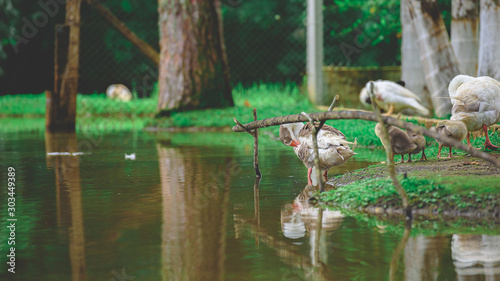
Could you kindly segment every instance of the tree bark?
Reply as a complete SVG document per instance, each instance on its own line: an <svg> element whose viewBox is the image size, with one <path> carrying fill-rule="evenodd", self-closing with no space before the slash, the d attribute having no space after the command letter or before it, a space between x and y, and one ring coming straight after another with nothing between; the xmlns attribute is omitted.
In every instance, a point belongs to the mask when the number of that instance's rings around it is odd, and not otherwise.
<svg viewBox="0 0 500 281"><path fill-rule="evenodd" d="M451 113L451 104L448 92L448 84L456 75L460 74L458 67L458 62L451 46L446 28L440 14L436 0L422 0L420 1L411 1L410 10L410 15L413 21L414 27L417 32L420 52L420 58L422 62L426 80L430 93L433 106L438 117L443 117Z"/></svg>
<svg viewBox="0 0 500 281"><path fill-rule="evenodd" d="M159 93L158 111L181 110L199 108L230 106L234 105L229 78L229 73L222 31L222 21L220 11L220 0L201 0L193 1L171 0L158 0L160 37Z"/></svg>
<svg viewBox="0 0 500 281"><path fill-rule="evenodd" d="M411 2L404 0L401 1L400 14L401 27L402 31L401 54L401 78L405 83L405 87L420 97L422 101L422 105L432 111L432 104L425 77L422 63L418 55L420 51L418 43L417 34L410 15L409 6Z"/></svg>
<svg viewBox="0 0 500 281"><path fill-rule="evenodd" d="M480 36L479 55L478 76L490 76L500 81L500 37L498 33L500 29L500 2L497 0L480 0Z"/></svg>
<svg viewBox="0 0 500 281"><path fill-rule="evenodd" d="M478 34L479 20L479 11L478 6L479 0L453 0L452 3L451 39L451 44L458 60L461 73L476 77L478 66L478 56L477 56L479 48Z"/></svg>

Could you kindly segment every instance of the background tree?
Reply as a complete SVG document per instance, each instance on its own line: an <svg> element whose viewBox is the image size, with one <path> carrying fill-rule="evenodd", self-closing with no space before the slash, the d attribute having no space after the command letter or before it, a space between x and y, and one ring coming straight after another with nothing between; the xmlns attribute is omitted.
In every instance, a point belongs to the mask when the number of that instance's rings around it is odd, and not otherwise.
<svg viewBox="0 0 500 281"><path fill-rule="evenodd" d="M451 104L448 92L448 85L452 78L459 74L458 63L450 43L448 34L439 10L438 4L436 0L429 0L415 1L405 0L411 2L409 7L412 20L418 35L418 40L420 53L420 57L422 62L426 80L430 93L432 102L436 116L443 117L451 113Z"/></svg>
<svg viewBox="0 0 500 281"><path fill-rule="evenodd" d="M498 36L500 28L500 2L496 0L480 0L480 36L479 55L478 76L490 76L500 81L500 36Z"/></svg>
<svg viewBox="0 0 500 281"><path fill-rule="evenodd" d="M17 4L16 0L0 0L0 38L2 38L0 41L0 60L4 60L8 57L3 47L12 43L8 39L11 33L11 29L19 19L19 12L14 5ZM3 76L4 70L0 66L0 76Z"/></svg>
<svg viewBox="0 0 500 281"><path fill-rule="evenodd" d="M422 63L418 55L420 51L419 48L417 36L418 35L413 24L408 5L412 4L408 1L401 1L400 15L401 27L401 79L406 83L405 87L412 91L420 97L424 106L430 109L432 105L423 69Z"/></svg>
<svg viewBox="0 0 500 281"><path fill-rule="evenodd" d="M170 110L230 106L234 105L231 92L226 54L222 31L222 23L219 0L212 1L208 0L189 1L175 0L158 0L160 40L159 91L158 110Z"/></svg>
<svg viewBox="0 0 500 281"><path fill-rule="evenodd" d="M477 57L479 46L478 38L479 16L479 10L478 6L479 0L453 0L452 3L451 39L451 44L458 60L461 73L475 76L477 72L478 60L478 55Z"/></svg>

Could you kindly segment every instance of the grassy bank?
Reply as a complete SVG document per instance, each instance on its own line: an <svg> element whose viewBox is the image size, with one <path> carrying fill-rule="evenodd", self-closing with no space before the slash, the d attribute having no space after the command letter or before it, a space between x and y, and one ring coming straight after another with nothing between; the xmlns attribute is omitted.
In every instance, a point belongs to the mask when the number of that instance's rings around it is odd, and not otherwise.
<svg viewBox="0 0 500 281"><path fill-rule="evenodd" d="M455 212L467 213L472 211L500 212L500 194L498 190L500 175L497 170L489 163L473 158L463 156L450 160L432 160L424 162L397 164L397 170L401 183L407 192L412 206L417 209L426 210L430 213ZM337 188L320 195L320 199L325 203L344 207L350 209L364 209L369 208L376 211L401 208L401 201L387 173L386 164L378 164L333 178L328 182ZM498 158L499 153L493 153ZM402 175L407 174L407 179ZM381 208L375 210L376 206Z"/></svg>

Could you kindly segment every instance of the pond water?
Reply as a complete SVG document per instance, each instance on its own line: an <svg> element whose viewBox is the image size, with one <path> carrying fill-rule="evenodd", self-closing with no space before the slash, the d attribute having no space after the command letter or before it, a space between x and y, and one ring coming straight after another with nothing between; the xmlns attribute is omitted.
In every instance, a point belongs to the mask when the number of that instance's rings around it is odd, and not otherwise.
<svg viewBox="0 0 500 281"><path fill-rule="evenodd" d="M260 144L260 166L263 176L258 189L254 189L255 179L252 161L252 138L246 134L222 133L153 133L134 131L125 133L50 135L43 132L27 133L4 133L0 135L1 202L0 261L3 265L0 280L295 280L500 280L500 238L494 229L468 234L443 231L438 223L429 231L405 231L403 222L380 221L358 214L348 214L333 210L319 211L306 203L312 189L307 184L306 169L291 151L278 142L267 139ZM330 170L330 176L363 167L384 158L383 152L365 150L343 167ZM15 215L9 216L7 210L9 177L15 177ZM10 247L7 243L13 232L15 241L15 274L8 272ZM14 231L8 228L12 218L16 218ZM15 176L8 176L8 167L15 168ZM135 159L124 157L134 153Z"/></svg>

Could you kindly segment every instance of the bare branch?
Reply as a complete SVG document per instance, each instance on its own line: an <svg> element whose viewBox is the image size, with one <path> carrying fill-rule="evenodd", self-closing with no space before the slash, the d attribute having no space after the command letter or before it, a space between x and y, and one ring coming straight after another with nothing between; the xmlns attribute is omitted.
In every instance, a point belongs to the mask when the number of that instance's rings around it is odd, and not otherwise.
<svg viewBox="0 0 500 281"><path fill-rule="evenodd" d="M448 137L442 136L423 127L388 116L382 116L383 121L387 124L410 130L438 140L448 146L453 146L470 154L475 157L483 159L493 164L500 169L500 161L484 152L469 147ZM334 111L318 113L311 113L307 114L313 119L318 120L357 119L377 122L376 113L359 110L346 110L344 111ZM243 126L237 125L232 128L234 132L243 132L245 131L244 127L250 130L252 129L273 126L290 123L301 122L305 122L309 121L306 117L300 114L291 115L269 118L251 122L246 124Z"/></svg>

